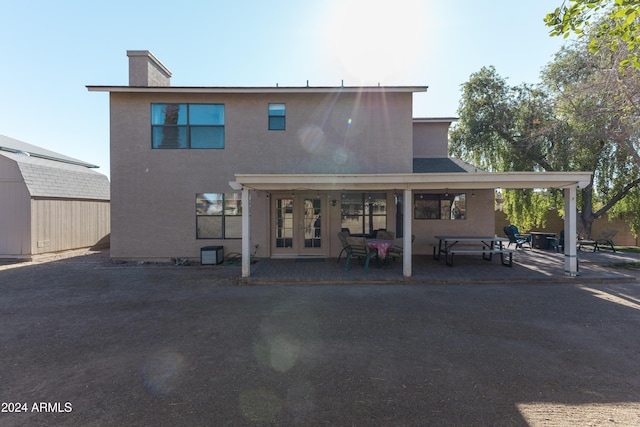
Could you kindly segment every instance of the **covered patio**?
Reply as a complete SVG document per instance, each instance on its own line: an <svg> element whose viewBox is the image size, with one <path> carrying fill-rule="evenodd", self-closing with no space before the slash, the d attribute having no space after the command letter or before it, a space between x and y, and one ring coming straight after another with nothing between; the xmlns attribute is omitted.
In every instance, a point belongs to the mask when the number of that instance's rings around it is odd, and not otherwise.
<svg viewBox="0 0 640 427"><path fill-rule="evenodd" d="M611 267L615 264L640 262L640 254L605 251L595 252L579 250L577 255L579 260L579 277L564 275L564 255L551 250L518 250L514 255L514 263L512 268L501 266L499 259L489 262L476 255L461 257L454 267L447 266L443 259L436 260L430 255L413 255L412 260L412 277L402 276L402 262L398 260L379 266L373 260L366 274L363 266L354 261L349 271L345 271L345 260L343 256L339 263L336 258L329 258L316 262L303 262L291 259L260 259L252 265L251 276L246 278L240 278L240 282L253 285L270 284L278 285L289 284L379 284L384 285L407 284L453 285L476 284L500 284L527 285L532 284L553 285L575 283L633 282L637 280L638 270ZM240 274L240 269L225 267L224 272Z"/></svg>
<svg viewBox="0 0 640 427"><path fill-rule="evenodd" d="M576 197L577 189L589 185L591 172L523 172L491 173L478 170L472 173L419 173L397 174L235 174L235 181L229 184L236 190L242 190L242 206L249 207L242 210L242 277L246 278L251 275L251 205L250 200L252 191L292 191L302 189L310 191L392 191L402 193L404 201L411 201L415 191L446 189L450 191L469 189L482 190L493 190L499 188L523 189L528 188L555 188L564 190L565 210L564 232L566 245L564 257L564 274L570 276L578 276L578 264L576 238ZM404 255L402 262L402 277L411 277L414 273L412 247L413 209L404 209L402 218Z"/></svg>

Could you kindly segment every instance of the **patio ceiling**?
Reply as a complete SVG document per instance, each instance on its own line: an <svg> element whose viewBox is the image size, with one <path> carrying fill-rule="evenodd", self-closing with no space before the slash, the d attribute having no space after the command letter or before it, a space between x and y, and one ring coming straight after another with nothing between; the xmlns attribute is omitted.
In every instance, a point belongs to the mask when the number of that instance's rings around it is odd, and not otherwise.
<svg viewBox="0 0 640 427"><path fill-rule="evenodd" d="M229 184L236 189L246 187L250 189L269 191L286 190L284 191L301 190L395 190L464 189L527 188L566 188L574 186L578 188L585 188L590 182L591 172L510 172L500 173L479 171L474 173L420 173L398 174L235 174L236 181Z"/></svg>

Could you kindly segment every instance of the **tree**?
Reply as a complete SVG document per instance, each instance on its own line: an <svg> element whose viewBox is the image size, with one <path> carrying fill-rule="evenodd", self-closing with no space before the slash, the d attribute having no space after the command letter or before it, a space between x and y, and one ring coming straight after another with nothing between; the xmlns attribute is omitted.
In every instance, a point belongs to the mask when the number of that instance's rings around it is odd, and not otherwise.
<svg viewBox="0 0 640 427"><path fill-rule="evenodd" d="M571 33L583 38L586 34L585 29L589 29L589 47L591 52L596 52L603 48L607 48L617 51L621 43L626 46L627 53L626 57L621 59L619 63L621 67L630 66L640 69L640 61L637 48L640 41L640 0L564 0L561 6L556 8L554 12L547 14L544 20L547 26L551 28L550 35L568 37Z"/></svg>
<svg viewBox="0 0 640 427"><path fill-rule="evenodd" d="M552 104L545 93L531 86L510 87L504 79L498 75L494 67L484 67L478 72L473 74L468 82L463 85L463 93L458 112L460 119L452 129L450 136L450 151L452 155L471 162L485 170L501 172L512 171L544 171L563 170L552 163L554 158L553 152L558 151L553 136L557 131ZM523 228L529 228L542 224L547 210L554 201L539 191L506 189L503 193L504 209L512 222Z"/></svg>
<svg viewBox="0 0 640 427"><path fill-rule="evenodd" d="M592 221L606 212L616 216L640 210L640 159L638 142L640 136L638 115L640 75L637 69L630 68L623 70L616 66L619 56L612 50L602 50L596 55L589 52L584 43L577 43L572 47L563 49L543 72L543 83L537 86L524 85L511 87L498 75L493 67L483 68L465 83L459 110L460 119L451 132L451 154L472 162L489 171L593 171L592 183L579 192L580 217L583 234L590 238ZM552 206L561 206L562 193L553 191L513 190L504 192L505 210L511 221L524 228L542 226L547 209ZM631 221L632 230L637 233L640 229L640 220L636 214Z"/></svg>
<svg viewBox="0 0 640 427"><path fill-rule="evenodd" d="M640 233L640 220L637 215L628 214L640 210L638 193L640 188L640 70L635 68L621 68L616 66L624 55L624 51L605 48L590 54L583 43L577 43L561 50L543 72L543 81L547 91L556 103L557 117L566 123L570 132L567 136L576 160L594 172L592 181L593 191L582 191L581 219L585 230L590 233L590 224L607 211L613 217L619 216L627 219L634 234Z"/></svg>

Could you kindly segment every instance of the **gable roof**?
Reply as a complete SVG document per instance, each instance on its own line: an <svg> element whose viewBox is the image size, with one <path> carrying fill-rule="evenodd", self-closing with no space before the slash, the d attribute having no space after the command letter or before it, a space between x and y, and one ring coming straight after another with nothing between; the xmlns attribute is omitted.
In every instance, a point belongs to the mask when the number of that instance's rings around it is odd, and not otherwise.
<svg viewBox="0 0 640 427"><path fill-rule="evenodd" d="M91 169L96 166L19 141L0 136L0 155L11 160L16 163L31 197L101 200L110 200L110 185L107 177ZM5 149L1 146L8 140L15 141L22 144L12 143L11 149ZM25 151L18 148L25 148L29 151Z"/></svg>
<svg viewBox="0 0 640 427"><path fill-rule="evenodd" d="M83 166L87 168L97 168L98 166L58 153L12 138L0 134L0 151L16 153L27 154L30 156Z"/></svg>

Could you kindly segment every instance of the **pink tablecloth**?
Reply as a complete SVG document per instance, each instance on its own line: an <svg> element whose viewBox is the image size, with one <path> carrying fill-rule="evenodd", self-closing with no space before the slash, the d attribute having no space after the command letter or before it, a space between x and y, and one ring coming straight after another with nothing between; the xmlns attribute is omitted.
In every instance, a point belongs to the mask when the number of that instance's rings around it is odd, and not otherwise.
<svg viewBox="0 0 640 427"><path fill-rule="evenodd" d="M386 254L388 249L394 245L394 240L371 239L367 239L367 244L370 249L376 249L380 258L386 258Z"/></svg>

